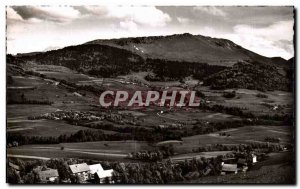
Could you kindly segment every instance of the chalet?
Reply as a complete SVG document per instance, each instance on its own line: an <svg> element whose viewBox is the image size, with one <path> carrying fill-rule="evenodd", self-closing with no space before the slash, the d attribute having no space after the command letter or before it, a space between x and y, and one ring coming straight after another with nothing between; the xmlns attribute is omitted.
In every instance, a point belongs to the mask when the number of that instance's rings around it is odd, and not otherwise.
<svg viewBox="0 0 300 189"><path fill-rule="evenodd" d="M112 169L108 169L110 170L105 170L99 171L96 173L95 178L99 183L104 183L108 182L109 183L113 183L112 178L114 170Z"/></svg>
<svg viewBox="0 0 300 189"><path fill-rule="evenodd" d="M222 163L222 166L221 175L232 174L237 174L238 171L237 164L226 164Z"/></svg>
<svg viewBox="0 0 300 189"><path fill-rule="evenodd" d="M91 179L95 180L98 183L106 183L106 182L110 183L114 182L112 180L113 173L114 171L113 169L105 170L103 168L101 165L102 164L96 164L92 165L89 165L91 175Z"/></svg>
<svg viewBox="0 0 300 189"><path fill-rule="evenodd" d="M71 171L74 177L75 176L79 176L80 180L81 181L85 181L89 179L90 174L90 170L89 166L85 163L81 163L83 164L74 164L69 166Z"/></svg>
<svg viewBox="0 0 300 189"><path fill-rule="evenodd" d="M37 171L37 175L39 176L41 183L53 183L58 181L59 175L57 169L50 169L46 168L48 169L44 170Z"/></svg>
<svg viewBox="0 0 300 189"><path fill-rule="evenodd" d="M97 172L103 170L102 166L100 165L102 164L96 164L92 165L88 165L90 170L90 175L91 173L90 179L94 179L94 177L96 173Z"/></svg>

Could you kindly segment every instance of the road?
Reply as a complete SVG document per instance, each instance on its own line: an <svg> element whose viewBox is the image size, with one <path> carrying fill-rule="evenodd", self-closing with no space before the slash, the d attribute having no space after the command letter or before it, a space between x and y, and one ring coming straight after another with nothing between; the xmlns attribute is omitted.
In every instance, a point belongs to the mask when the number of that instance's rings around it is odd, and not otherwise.
<svg viewBox="0 0 300 189"><path fill-rule="evenodd" d="M50 158L35 156L20 155L8 154L7 153L7 157L18 158L33 159L46 160L50 160Z"/></svg>

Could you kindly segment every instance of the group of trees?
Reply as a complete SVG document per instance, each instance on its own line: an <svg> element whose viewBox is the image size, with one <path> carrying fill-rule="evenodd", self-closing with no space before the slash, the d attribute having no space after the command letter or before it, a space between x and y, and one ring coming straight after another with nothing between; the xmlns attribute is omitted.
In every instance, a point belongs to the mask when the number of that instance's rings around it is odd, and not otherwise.
<svg viewBox="0 0 300 189"><path fill-rule="evenodd" d="M240 62L235 64L232 68L228 68L217 73L209 76L204 79L204 85L209 86L213 89L241 88L264 91L271 90L283 90L287 91L290 90L289 85L292 85L286 76L279 73L278 68L272 65L258 62L252 62L248 63L244 62Z"/></svg>
<svg viewBox="0 0 300 189"><path fill-rule="evenodd" d="M210 65L206 63L195 62L177 61L173 61L161 59L149 59L149 57L146 61L147 68L151 70L154 74L147 75L145 79L149 81L164 81L177 80L181 80L186 77L191 76L195 77L194 78L202 80L204 78L209 76L210 75L218 72L225 69L226 67L224 66Z"/></svg>
<svg viewBox="0 0 300 189"><path fill-rule="evenodd" d="M194 152L201 152L220 151L226 151L245 152L249 152L253 151L258 150L261 152L263 151L267 153L272 152L277 152L282 151L286 148L293 148L289 145L285 145L270 143L266 143L256 142L258 143L242 144L229 144L231 145L215 144L211 145L201 146L192 150Z"/></svg>
<svg viewBox="0 0 300 189"><path fill-rule="evenodd" d="M20 99L20 100L13 99L11 98L7 98L7 104L30 104L45 105L52 105L53 103L52 101L46 100L35 100L27 99L24 94L25 93L22 93Z"/></svg>
<svg viewBox="0 0 300 189"><path fill-rule="evenodd" d="M127 50L109 46L105 45L93 44L83 44L85 45L72 46L66 47L58 50L48 51L44 53L40 53L33 55L26 56L22 56L22 60L38 62L42 64L53 65L57 65L64 66L71 69L82 73L86 73L97 76L102 77L112 77L120 75L127 74L131 71L138 71L145 66L143 66L145 62L142 57Z"/></svg>
<svg viewBox="0 0 300 189"><path fill-rule="evenodd" d="M223 97L228 98L234 98L236 95L236 91L233 91L229 92L225 92L223 93Z"/></svg>
<svg viewBox="0 0 300 189"><path fill-rule="evenodd" d="M278 138L270 137L266 137L265 140L267 142L279 143L280 141L280 139Z"/></svg>
<svg viewBox="0 0 300 189"><path fill-rule="evenodd" d="M248 120L247 122L251 122L254 126L255 122L257 124L261 124L265 125L270 124L276 124L274 125L283 124L292 125L294 119L292 114L275 114L255 115L252 113L248 111L246 111L246 108L234 107L229 107L222 105L217 104L213 105L208 105L204 103L201 103L199 107L200 109L205 111L206 110L215 112L219 112L232 115L238 116L244 118L248 118L252 120L250 121Z"/></svg>
<svg viewBox="0 0 300 189"><path fill-rule="evenodd" d="M165 157L163 152L159 150L155 150L157 151L144 151L134 152L130 153L128 157L131 159L134 159L146 161L154 161L152 162L160 161Z"/></svg>

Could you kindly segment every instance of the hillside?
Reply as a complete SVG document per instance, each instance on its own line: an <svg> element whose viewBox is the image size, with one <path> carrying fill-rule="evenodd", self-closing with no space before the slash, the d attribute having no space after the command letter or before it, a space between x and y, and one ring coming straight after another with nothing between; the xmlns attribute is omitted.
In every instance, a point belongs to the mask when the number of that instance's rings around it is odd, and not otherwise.
<svg viewBox="0 0 300 189"><path fill-rule="evenodd" d="M22 67L28 63L63 66L78 72L99 77L116 77L122 75L126 75L135 72L146 72L150 73L144 78L149 81L181 81L185 78L191 76L196 79L203 80L205 85L209 85L216 89L233 88L242 88L264 90L292 90L290 86L292 82L291 78L287 79L293 74L292 64L285 60L279 57L270 58L264 57L248 50L226 39L220 39L188 34L177 34L179 35L147 37L127 38L104 40L96 40L81 45L65 47L66 48L38 53L34 53L18 54L17 56L7 55L7 62Z"/></svg>
<svg viewBox="0 0 300 189"><path fill-rule="evenodd" d="M285 66L286 60L279 58L269 58L265 57L243 48L229 40L225 39L214 38L198 35L194 35L187 33L183 34L179 34L166 36L143 37L100 40L94 40L85 44L96 44L107 45L128 50L145 58L174 60L179 61L198 62L207 63L211 65L231 66L239 61L244 60L244 61L249 60L271 64L278 66Z"/></svg>
<svg viewBox="0 0 300 189"><path fill-rule="evenodd" d="M241 62L236 64L231 68L226 69L210 76L204 80L204 85L210 86L214 89L238 88L253 89L262 91L278 89L276 90L288 90L289 82L288 78L280 74L278 70L275 66L260 64L256 62L250 63Z"/></svg>

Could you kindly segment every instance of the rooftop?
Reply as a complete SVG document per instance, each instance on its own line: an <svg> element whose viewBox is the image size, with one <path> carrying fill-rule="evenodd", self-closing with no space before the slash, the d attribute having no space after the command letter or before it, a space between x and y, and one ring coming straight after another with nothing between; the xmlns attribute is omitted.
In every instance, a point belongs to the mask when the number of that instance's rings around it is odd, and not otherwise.
<svg viewBox="0 0 300 189"><path fill-rule="evenodd" d="M96 164L92 165L89 165L89 167L91 174L93 174L100 171L103 171L103 169L101 165L102 164Z"/></svg>
<svg viewBox="0 0 300 189"><path fill-rule="evenodd" d="M58 177L59 175L57 169L46 169L48 170L40 171L39 170L38 174L41 180L46 180L48 178L54 177Z"/></svg>
<svg viewBox="0 0 300 189"><path fill-rule="evenodd" d="M222 167L222 171L231 172L236 172L237 170L237 164L223 164Z"/></svg>
<svg viewBox="0 0 300 189"><path fill-rule="evenodd" d="M113 171L114 173L113 169L108 169L110 170L104 170L96 172L96 173L101 180L101 178L112 177Z"/></svg>
<svg viewBox="0 0 300 189"><path fill-rule="evenodd" d="M79 173L83 172L90 171L90 170L89 166L85 163L81 163L83 164L74 164L69 166L73 174L75 173Z"/></svg>

